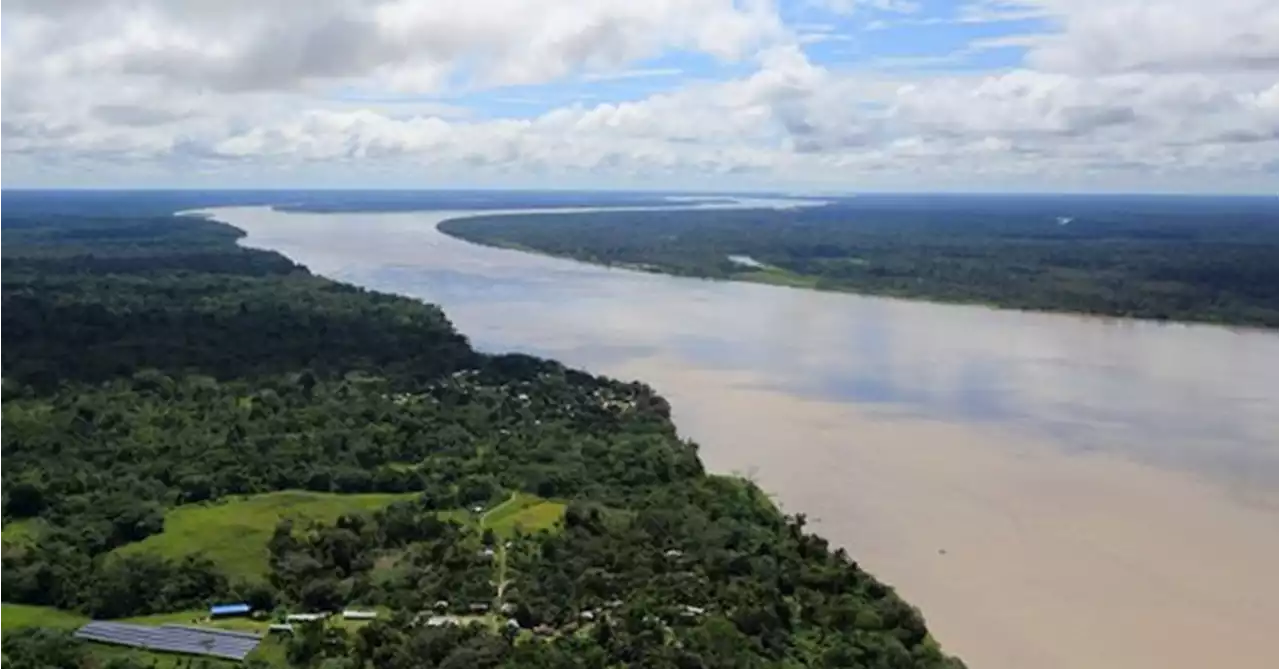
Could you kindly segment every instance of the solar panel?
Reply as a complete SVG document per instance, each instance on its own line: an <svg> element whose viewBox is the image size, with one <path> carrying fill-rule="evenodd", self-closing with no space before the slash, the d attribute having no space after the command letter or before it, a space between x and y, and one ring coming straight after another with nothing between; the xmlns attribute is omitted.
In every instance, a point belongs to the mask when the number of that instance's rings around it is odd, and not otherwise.
<svg viewBox="0 0 1280 669"><path fill-rule="evenodd" d="M232 630L208 628L174 623L161 624L161 628L169 628L189 630L204 633L221 635L249 639L262 639L262 634L254 632L238 630Z"/></svg>
<svg viewBox="0 0 1280 669"><path fill-rule="evenodd" d="M127 646L158 651L202 655L240 661L259 644L260 636L253 633L199 628L181 625L149 626L98 621L92 621L75 632L76 637L90 641Z"/></svg>

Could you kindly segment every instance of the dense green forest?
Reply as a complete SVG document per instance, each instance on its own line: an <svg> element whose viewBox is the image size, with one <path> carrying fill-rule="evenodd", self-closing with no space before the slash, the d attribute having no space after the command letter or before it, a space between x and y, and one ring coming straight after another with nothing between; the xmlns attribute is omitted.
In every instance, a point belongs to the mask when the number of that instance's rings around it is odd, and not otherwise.
<svg viewBox="0 0 1280 669"><path fill-rule="evenodd" d="M218 601L246 601L268 613L361 606L382 612L378 620L358 626L305 624L288 639L265 642L246 665L340 668L401 667L960 667L936 647L919 613L845 554L806 530L803 515L783 515L750 482L704 473L695 445L677 437L666 402L645 385L596 377L537 357L477 353L436 306L325 280L277 254L239 248L237 230L213 221L162 215L160 206L71 207L53 197L46 208L27 202L3 220L3 467L5 665L17 669L224 665L95 647L71 638L67 625L86 618L178 619ZM257 544L246 524L285 501L277 490L332 507L347 498L361 502L324 520L270 515ZM428 615L450 615L451 625L424 624ZM218 551L187 550L198 538Z"/></svg>
<svg viewBox="0 0 1280 669"><path fill-rule="evenodd" d="M989 304L1000 307L1268 327L1277 327L1277 212L1275 198L969 197L858 197L816 207L779 210L629 211L477 217L444 222L441 231L473 242L530 250L592 262L688 276L754 281L909 298Z"/></svg>

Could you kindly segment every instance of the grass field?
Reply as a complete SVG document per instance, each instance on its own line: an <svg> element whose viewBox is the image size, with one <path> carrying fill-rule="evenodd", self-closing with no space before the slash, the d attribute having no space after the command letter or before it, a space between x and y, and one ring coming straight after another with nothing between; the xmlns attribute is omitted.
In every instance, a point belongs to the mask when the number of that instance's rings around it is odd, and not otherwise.
<svg viewBox="0 0 1280 669"><path fill-rule="evenodd" d="M530 532L551 528L562 518L566 507L564 503L546 500L539 497L522 493L516 493L509 499L485 513L481 522L482 528L491 529L500 537L510 537L518 526L525 531Z"/></svg>
<svg viewBox="0 0 1280 669"><path fill-rule="evenodd" d="M0 628L4 631L25 627L36 627L75 628L88 621L87 617L80 614L49 607L7 603L2 603L0 607Z"/></svg>
<svg viewBox="0 0 1280 669"><path fill-rule="evenodd" d="M271 622L261 622L247 618L227 618L216 620L209 620L209 612L204 609L172 612L119 620L123 623L144 624L148 626L163 626L163 624L192 624L197 627L210 627L218 629L237 629L242 632L265 632Z"/></svg>
<svg viewBox="0 0 1280 669"><path fill-rule="evenodd" d="M299 491L282 491L225 500L210 504L181 506L166 513L164 532L115 550L117 554L152 552L172 559L201 553L210 559L230 577L254 580L265 578L268 568L267 544L278 521L283 518L332 522L342 514L372 511L397 501L412 499L415 494L358 494L348 495Z"/></svg>

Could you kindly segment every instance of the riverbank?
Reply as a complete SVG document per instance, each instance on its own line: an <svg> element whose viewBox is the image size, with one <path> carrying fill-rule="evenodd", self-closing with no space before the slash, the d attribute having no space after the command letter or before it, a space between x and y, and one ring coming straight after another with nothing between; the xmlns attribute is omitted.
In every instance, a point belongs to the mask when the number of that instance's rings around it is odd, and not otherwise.
<svg viewBox="0 0 1280 669"><path fill-rule="evenodd" d="M1237 218L1223 224L1211 208L1190 217L1145 210L1072 220L1070 226L1044 222L1045 214L1034 209L1005 212L997 202L980 209L967 204L925 211L842 204L781 210L602 211L551 216L536 211L517 215L474 215L441 222L441 232L474 243L529 251L604 265L688 277L751 282L894 298L1088 316L1271 329L1276 327L1274 204L1267 210L1226 213ZM755 265L745 266L734 257L751 257Z"/></svg>
<svg viewBox="0 0 1280 669"><path fill-rule="evenodd" d="M284 252L325 275L442 304L481 349L529 351L616 378L642 378L670 399L678 429L701 444L700 454L710 471L735 472L753 479L789 512L805 512L827 537L922 607L941 643L977 666L992 668L1196 669L1224 658L1234 666L1262 668L1274 664L1275 605L1267 598L1275 554L1275 333L1200 326L1177 327L933 304L731 282L693 281L472 244L437 232L438 222L471 212L325 216L221 209L217 216L249 232L243 243ZM1214 563L1212 579L1185 579Z"/></svg>

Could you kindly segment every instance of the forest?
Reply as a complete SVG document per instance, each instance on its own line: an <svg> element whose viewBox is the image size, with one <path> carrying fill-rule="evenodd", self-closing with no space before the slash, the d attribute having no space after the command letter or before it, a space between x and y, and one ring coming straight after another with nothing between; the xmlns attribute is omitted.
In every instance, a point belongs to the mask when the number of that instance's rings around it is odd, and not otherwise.
<svg viewBox="0 0 1280 669"><path fill-rule="evenodd" d="M326 280L278 254L236 246L240 231L210 219L171 216L192 197L118 201L96 196L69 203L51 194L44 207L33 197L3 216L3 577L5 666L70 668L227 667L222 661L125 651L73 639L71 630L84 619L188 621L214 602L245 601L263 616L233 622L258 631L292 611L374 610L378 619L358 624L315 622L263 642L243 666L342 669L421 667L855 667L873 669L964 666L938 648L920 613L841 550L806 529L805 516L781 513L750 481L708 474L694 444L678 437L666 401L644 384L603 378L527 355L478 353L436 306Z"/></svg>
<svg viewBox="0 0 1280 669"><path fill-rule="evenodd" d="M1274 328L1277 324L1277 212L1275 198L1221 198L1082 196L863 196L834 200L824 206L772 210L630 211L473 217L444 222L440 231L472 242L527 250L607 265L686 276L772 283L799 287L1022 309Z"/></svg>

